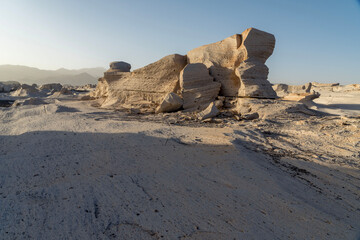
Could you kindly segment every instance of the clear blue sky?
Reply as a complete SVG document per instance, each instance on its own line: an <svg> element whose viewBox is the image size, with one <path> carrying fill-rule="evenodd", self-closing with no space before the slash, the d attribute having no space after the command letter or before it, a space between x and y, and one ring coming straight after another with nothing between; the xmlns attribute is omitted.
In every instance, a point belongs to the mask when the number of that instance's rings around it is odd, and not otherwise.
<svg viewBox="0 0 360 240"><path fill-rule="evenodd" d="M274 83L283 83L299 84L311 81L351 83L360 83L360 4L359 0L229 0L216 1L208 0L183 0L179 1L155 0L98 1L94 0L81 1L71 0L0 0L0 64L14 64L31 66L45 69L94 67L98 66L107 67L110 61L121 60L131 63L134 69L155 61L166 55L174 53L184 54L195 47L221 40L236 33L240 33L247 28L254 27L274 34L277 40L274 53L267 62L270 69L269 80Z"/></svg>

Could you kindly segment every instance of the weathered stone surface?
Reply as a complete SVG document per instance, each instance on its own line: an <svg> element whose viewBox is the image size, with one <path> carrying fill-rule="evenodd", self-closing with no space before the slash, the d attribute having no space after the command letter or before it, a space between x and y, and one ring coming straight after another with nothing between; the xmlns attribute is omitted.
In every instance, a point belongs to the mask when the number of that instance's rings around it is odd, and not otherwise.
<svg viewBox="0 0 360 240"><path fill-rule="evenodd" d="M184 101L183 106L184 109L196 109L205 104L209 104L211 102L215 100L218 95L220 88L221 84L213 81L213 77L210 76L207 68L204 64L200 63L194 64L189 64L181 71L180 76L180 84L182 96Z"/></svg>
<svg viewBox="0 0 360 240"><path fill-rule="evenodd" d="M200 120L204 120L210 118L212 118L216 116L220 113L219 109L215 106L215 102L214 104L213 102L209 104L204 110L197 114L198 119Z"/></svg>
<svg viewBox="0 0 360 240"><path fill-rule="evenodd" d="M185 56L174 54L164 57L158 61L136 70L132 72L105 72L104 77L100 78L95 92L91 94L91 97L104 98L103 106L111 106L122 103L135 103L143 100L159 104L168 93L173 92L180 92L179 79L180 71L184 68L187 62Z"/></svg>
<svg viewBox="0 0 360 240"><path fill-rule="evenodd" d="M248 59L264 64L268 57L270 57L273 51L275 44L275 39L273 35L250 27L241 34L237 34L218 42L200 47L189 51L187 55L189 63L204 63L209 69L211 74L217 82L221 82L221 88L220 95L225 96L238 96L238 91L242 83L235 71L240 65L243 62ZM272 87L267 85L263 86L259 89L265 89L266 92L272 92L267 88ZM264 75L260 75L262 79L267 79L267 70ZM260 94L266 96L270 94ZM249 83L246 80L244 84ZM251 94L250 90L247 94ZM241 92L240 96L244 96ZM255 95L249 97L256 97Z"/></svg>
<svg viewBox="0 0 360 240"><path fill-rule="evenodd" d="M130 72L131 66L130 64L122 61L114 61L116 62L111 62L110 65L110 70L109 68L108 72Z"/></svg>
<svg viewBox="0 0 360 240"><path fill-rule="evenodd" d="M276 98L277 96L270 83L267 79L268 71L269 71L266 65L260 61L254 58L255 59L249 59L241 63L239 67L236 70L236 74L239 78L241 82L241 85L239 90L238 95L242 97L268 98Z"/></svg>
<svg viewBox="0 0 360 240"><path fill-rule="evenodd" d="M156 110L156 113L167 112L172 112L178 110L182 107L183 103L183 101L181 97L180 97L176 94L172 92L168 94L167 94L163 101L162 102Z"/></svg>

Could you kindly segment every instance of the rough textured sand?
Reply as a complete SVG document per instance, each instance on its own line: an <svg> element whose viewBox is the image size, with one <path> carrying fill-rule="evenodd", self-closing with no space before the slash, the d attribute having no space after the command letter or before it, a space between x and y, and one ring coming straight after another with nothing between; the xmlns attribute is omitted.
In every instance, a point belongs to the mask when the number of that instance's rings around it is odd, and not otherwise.
<svg viewBox="0 0 360 240"><path fill-rule="evenodd" d="M91 102L61 99L46 99L50 104L21 106L12 108L0 108L0 239L7 239L339 239L357 239L360 235L360 188L359 159L360 121L359 117L330 116L312 117L305 115L293 119L279 118L252 121L220 120L207 123L177 122L171 114L161 117L141 116L91 107Z"/></svg>

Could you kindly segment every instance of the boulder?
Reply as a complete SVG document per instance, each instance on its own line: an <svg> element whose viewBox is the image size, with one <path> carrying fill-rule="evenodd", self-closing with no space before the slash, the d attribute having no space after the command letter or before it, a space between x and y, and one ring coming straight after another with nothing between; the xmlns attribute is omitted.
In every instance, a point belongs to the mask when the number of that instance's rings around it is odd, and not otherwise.
<svg viewBox="0 0 360 240"><path fill-rule="evenodd" d="M162 102L156 110L156 113L167 112L171 112L179 110L182 106L183 104L183 100L176 94L172 92L168 94L167 94L163 101Z"/></svg>
<svg viewBox="0 0 360 240"><path fill-rule="evenodd" d="M218 42L199 47L188 52L187 55L189 63L203 63L209 68L211 77L212 75L216 81L221 83L220 96L234 97L238 96L240 85L243 83L235 71L245 60L250 59L254 62L258 62L264 64L273 52L275 44L275 37L271 34L250 27L241 34L237 34ZM266 83L258 89L264 89L265 93L259 95L273 97L274 93L270 85ZM267 75L268 71L263 71L260 79L267 79ZM250 91L247 93L252 97L257 97L257 94L252 95ZM242 93L241 91L240 96L248 96ZM245 79L244 84L249 83Z"/></svg>
<svg viewBox="0 0 360 240"><path fill-rule="evenodd" d="M221 85L220 83L213 81L213 77L210 76L207 68L204 64L200 63L194 64L189 64L181 71L180 76L180 83L181 91L183 99L183 109L197 109L205 104L210 104L208 103L213 102L218 95Z"/></svg>
<svg viewBox="0 0 360 240"><path fill-rule="evenodd" d="M216 106L213 102L209 104L204 110L197 114L197 118L200 120L204 120L210 118L212 118L216 116L220 113L219 109Z"/></svg>

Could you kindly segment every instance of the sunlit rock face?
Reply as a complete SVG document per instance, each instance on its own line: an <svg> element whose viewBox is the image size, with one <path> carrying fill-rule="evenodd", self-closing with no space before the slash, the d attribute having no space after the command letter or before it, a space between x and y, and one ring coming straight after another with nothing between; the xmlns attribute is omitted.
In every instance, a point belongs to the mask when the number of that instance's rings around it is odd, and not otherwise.
<svg viewBox="0 0 360 240"><path fill-rule="evenodd" d="M275 45L275 37L271 34L250 27L241 34L237 34L218 42L200 47L189 51L187 55L189 63L204 63L209 69L211 74L217 82L221 82L221 88L220 95L225 96L232 96L270 98L276 97L276 93L272 89L270 84L267 80L268 71L265 65L266 60L272 55ZM246 73L242 73L242 69L247 69ZM250 87L245 91L244 89Z"/></svg>

